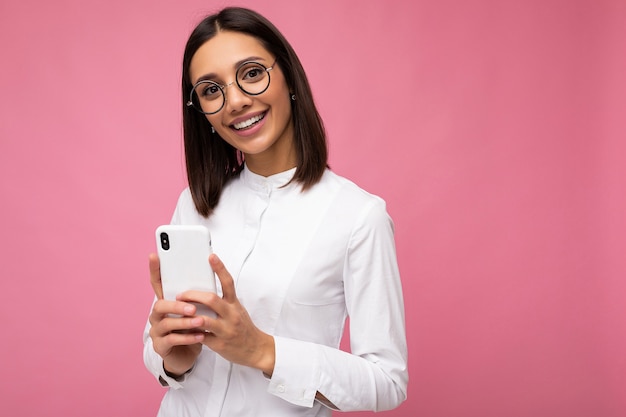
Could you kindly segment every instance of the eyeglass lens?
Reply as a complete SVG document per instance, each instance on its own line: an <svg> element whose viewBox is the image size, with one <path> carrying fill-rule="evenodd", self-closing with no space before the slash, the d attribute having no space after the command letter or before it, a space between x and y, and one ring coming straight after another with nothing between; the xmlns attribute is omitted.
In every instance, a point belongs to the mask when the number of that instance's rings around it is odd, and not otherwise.
<svg viewBox="0 0 626 417"><path fill-rule="evenodd" d="M199 82L195 85L191 93L190 101L194 108L199 111L206 114L211 114L216 113L221 110L225 103L226 98L224 89L228 87L209 80ZM269 86L270 80L269 69L259 63L253 62L246 62L237 69L236 76L236 83L243 92L249 95L258 95L264 92Z"/></svg>

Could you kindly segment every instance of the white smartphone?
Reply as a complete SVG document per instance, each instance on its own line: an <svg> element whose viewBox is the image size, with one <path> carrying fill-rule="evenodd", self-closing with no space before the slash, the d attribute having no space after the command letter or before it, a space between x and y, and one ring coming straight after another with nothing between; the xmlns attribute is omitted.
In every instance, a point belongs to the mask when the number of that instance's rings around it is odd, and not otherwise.
<svg viewBox="0 0 626 417"><path fill-rule="evenodd" d="M164 299L175 300L176 295L188 290L196 290L217 293L216 284L214 273L209 265L208 258L212 251L210 233L206 227L199 225L161 225L156 230L156 238L157 248L160 264L161 279ZM215 313L206 306L195 302L197 309L195 314L216 317Z"/></svg>

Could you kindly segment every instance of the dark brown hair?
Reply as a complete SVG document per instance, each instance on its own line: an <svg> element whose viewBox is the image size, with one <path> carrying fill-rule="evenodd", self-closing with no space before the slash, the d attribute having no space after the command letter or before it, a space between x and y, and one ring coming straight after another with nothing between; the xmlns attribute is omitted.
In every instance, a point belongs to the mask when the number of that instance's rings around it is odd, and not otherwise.
<svg viewBox="0 0 626 417"><path fill-rule="evenodd" d="M292 118L294 126L294 143L297 159L297 168L292 180L301 184L303 191L311 187L320 180L327 165L327 153L326 136L323 124L315 105L310 87L302 65L293 48L275 26L264 17L249 9L234 7L229 7L207 17L200 22L189 37L184 52L182 74L182 100L185 155L188 181L192 197L197 210L203 217L208 217L218 203L224 186L243 169L243 155L216 134L211 132L211 126L205 116L186 104L193 86L189 74L191 60L198 49L220 31L230 31L243 33L254 37L260 41L267 51L276 57L277 63L283 73L290 92L295 95L296 100L292 102Z"/></svg>

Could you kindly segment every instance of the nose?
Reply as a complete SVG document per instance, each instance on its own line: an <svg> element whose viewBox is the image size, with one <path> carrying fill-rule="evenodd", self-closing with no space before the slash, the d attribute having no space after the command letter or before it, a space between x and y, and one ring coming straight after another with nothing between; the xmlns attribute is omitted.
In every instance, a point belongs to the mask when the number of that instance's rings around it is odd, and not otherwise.
<svg viewBox="0 0 626 417"><path fill-rule="evenodd" d="M252 104L252 98L243 92L235 82L232 82L225 87L225 106L227 111L233 113L240 111L248 106Z"/></svg>

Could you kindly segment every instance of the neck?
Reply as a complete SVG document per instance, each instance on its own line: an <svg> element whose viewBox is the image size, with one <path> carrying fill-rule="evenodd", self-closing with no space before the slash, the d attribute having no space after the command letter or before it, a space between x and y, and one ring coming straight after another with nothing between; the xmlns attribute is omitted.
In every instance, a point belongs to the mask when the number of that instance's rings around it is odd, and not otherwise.
<svg viewBox="0 0 626 417"><path fill-rule="evenodd" d="M281 155L252 155L246 154L244 159L249 170L256 174L267 177L293 168L297 166L295 154L291 148L290 151Z"/></svg>

